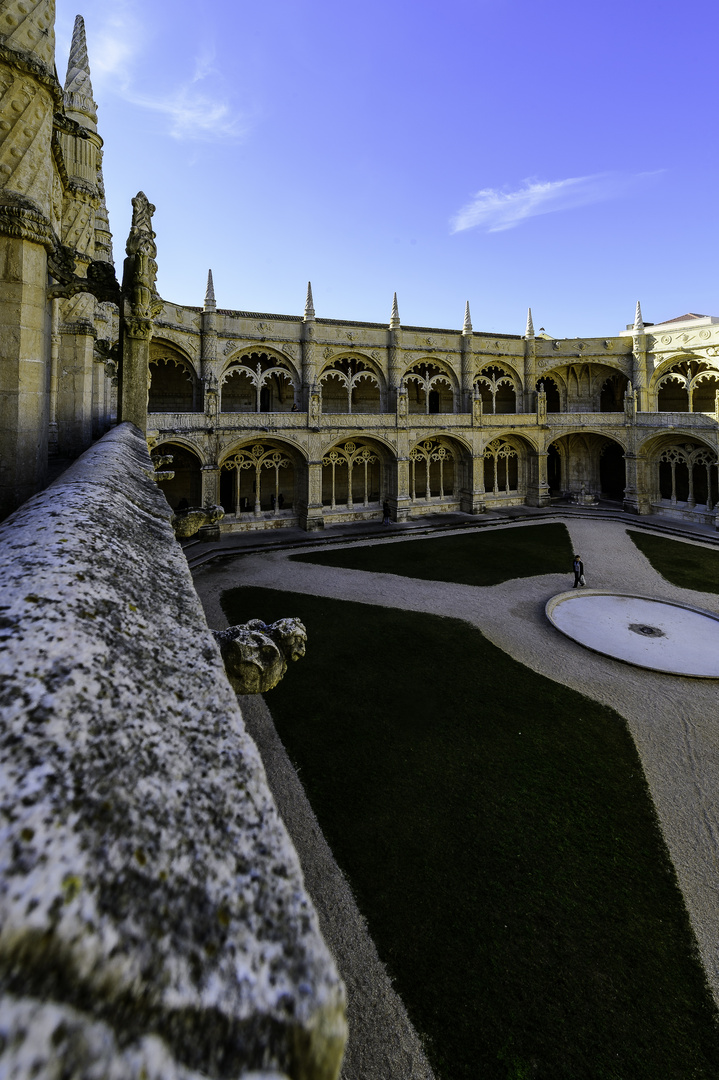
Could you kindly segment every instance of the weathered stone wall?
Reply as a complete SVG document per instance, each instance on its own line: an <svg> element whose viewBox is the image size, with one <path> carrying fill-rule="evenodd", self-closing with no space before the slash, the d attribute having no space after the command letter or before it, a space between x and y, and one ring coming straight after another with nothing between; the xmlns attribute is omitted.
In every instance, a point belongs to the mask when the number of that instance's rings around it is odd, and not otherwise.
<svg viewBox="0 0 719 1080"><path fill-rule="evenodd" d="M333 1080L339 1071L345 1036L344 992L302 882L299 863L273 803L256 748L245 732L238 706L169 523L170 510L153 480L147 447L138 429L124 423L92 447L55 484L26 503L0 527L1 655L0 789L0 1071L14 1077L161 1078L279 1076L308 1080Z"/></svg>

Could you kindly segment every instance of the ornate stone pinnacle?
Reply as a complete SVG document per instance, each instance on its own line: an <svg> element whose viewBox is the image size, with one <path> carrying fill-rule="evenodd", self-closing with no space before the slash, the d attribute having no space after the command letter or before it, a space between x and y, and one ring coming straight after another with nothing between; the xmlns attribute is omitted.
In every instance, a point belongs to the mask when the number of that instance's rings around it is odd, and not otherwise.
<svg viewBox="0 0 719 1080"><path fill-rule="evenodd" d="M304 320L307 321L315 318L315 312L313 304L313 299L311 283L309 280L308 282L304 315Z"/></svg>
<svg viewBox="0 0 719 1080"><path fill-rule="evenodd" d="M640 304L640 301L637 301L636 308L634 325L634 329L636 332L643 333L644 331L644 326Z"/></svg>
<svg viewBox="0 0 719 1080"><path fill-rule="evenodd" d="M462 331L463 335L472 335L472 326L470 312L470 308L469 301L466 301L464 320L463 329Z"/></svg>
<svg viewBox="0 0 719 1080"><path fill-rule="evenodd" d="M204 302L204 310L214 310L216 307L216 303L213 282L212 270L210 269L208 273L206 292Z"/></svg>
<svg viewBox="0 0 719 1080"><path fill-rule="evenodd" d="M393 301L390 321L389 326L390 329L397 329L401 326L397 300L397 295L396 291L393 295Z"/></svg>
<svg viewBox="0 0 719 1080"><path fill-rule="evenodd" d="M532 317L531 306L528 310L526 330L526 338L533 338L535 337Z"/></svg>
<svg viewBox="0 0 719 1080"><path fill-rule="evenodd" d="M93 96L83 16L78 15L75 20L67 72L64 89L66 106L70 112L77 113L90 120L94 127L97 122L97 108Z"/></svg>

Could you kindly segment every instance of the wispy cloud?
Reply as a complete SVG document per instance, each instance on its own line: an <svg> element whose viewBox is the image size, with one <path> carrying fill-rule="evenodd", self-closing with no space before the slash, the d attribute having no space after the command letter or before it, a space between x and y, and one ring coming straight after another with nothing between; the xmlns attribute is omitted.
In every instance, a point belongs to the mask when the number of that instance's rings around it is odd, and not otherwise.
<svg viewBox="0 0 719 1080"><path fill-rule="evenodd" d="M532 177L524 180L521 187L514 191L488 188L480 190L450 221L451 232L455 233L478 227L487 232L496 232L514 228L531 217L570 209L622 196L645 179L659 174L655 172L629 175L606 172L592 175L553 181L542 181Z"/></svg>
<svg viewBox="0 0 719 1080"><path fill-rule="evenodd" d="M172 83L155 65L144 65L154 38L137 0L114 0L112 6L98 5L96 17L87 17L88 47L95 98L116 94L130 104L166 117L166 133L176 140L202 142L242 138L250 128L248 116L239 109L221 73L216 67L214 50L208 45L201 46L191 63L185 67L191 73L180 81ZM161 85L149 87L150 79Z"/></svg>

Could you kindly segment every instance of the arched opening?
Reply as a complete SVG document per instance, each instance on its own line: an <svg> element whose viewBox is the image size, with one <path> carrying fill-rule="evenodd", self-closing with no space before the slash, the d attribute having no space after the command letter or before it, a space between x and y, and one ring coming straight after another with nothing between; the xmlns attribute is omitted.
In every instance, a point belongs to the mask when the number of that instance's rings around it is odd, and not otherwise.
<svg viewBox="0 0 719 1080"><path fill-rule="evenodd" d="M548 413L557 413L561 412L561 396L558 384L552 377L545 377L537 383L537 390L543 387L544 392L546 396L546 405Z"/></svg>
<svg viewBox="0 0 719 1080"><path fill-rule="evenodd" d="M220 495L222 504L227 514L233 514L238 521L245 515L256 518L262 516L279 517L293 514L296 497L296 472L293 454L286 447L271 440L265 440L233 450L222 463L220 483Z"/></svg>
<svg viewBox="0 0 719 1080"><path fill-rule="evenodd" d="M524 475L526 455L521 443L507 437L500 437L489 443L484 451L484 480L485 498L490 502L500 502L505 505L523 501L526 483Z"/></svg>
<svg viewBox="0 0 719 1080"><path fill-rule="evenodd" d="M423 361L412 366L405 375L403 380L407 388L408 410L410 414L449 413L454 413L454 395L452 379L438 364Z"/></svg>
<svg viewBox="0 0 719 1080"><path fill-rule="evenodd" d="M617 441L596 433L584 432L565 435L554 440L548 449L548 480L551 495L577 502L592 503L603 497L616 501L623 500L626 481L624 450Z"/></svg>
<svg viewBox="0 0 719 1080"><path fill-rule="evenodd" d="M682 516L703 517L708 522L719 498L717 479L717 458L715 452L702 444L687 441L680 444L665 442L655 455L655 470L656 508L660 511L678 511Z"/></svg>
<svg viewBox="0 0 719 1080"><path fill-rule="evenodd" d="M550 497L556 497L561 494L562 486L562 467L560 454L556 446L552 444L548 447L547 466L547 479Z"/></svg>
<svg viewBox="0 0 719 1080"><path fill-rule="evenodd" d="M384 496L382 480L383 476L382 457L377 447L369 440L359 439L338 443L322 456L322 505L331 511L341 510L362 512L378 508Z"/></svg>
<svg viewBox="0 0 719 1080"><path fill-rule="evenodd" d="M457 464L455 449L448 439L440 438L422 440L409 453L410 469L410 498L412 503L451 500L458 499Z"/></svg>
<svg viewBox="0 0 719 1080"><path fill-rule="evenodd" d="M719 373L708 371L698 373L692 382L692 411L716 414L717 410L717 398L719 394Z"/></svg>
<svg viewBox="0 0 719 1080"><path fill-rule="evenodd" d="M379 379L368 363L358 357L340 357L332 362L322 373L319 380L322 390L322 408L324 413L381 413L381 393Z"/></svg>
<svg viewBox="0 0 719 1080"><path fill-rule="evenodd" d="M600 393L600 412L622 412L624 408L624 398L628 385L628 380L626 376L620 373L614 373L603 382Z"/></svg>
<svg viewBox="0 0 719 1080"><path fill-rule="evenodd" d="M191 363L179 353L166 347L160 348L159 344L152 351L150 359L150 384L148 398L148 413L184 413L202 411L203 405L201 388Z"/></svg>
<svg viewBox="0 0 719 1080"><path fill-rule="evenodd" d="M158 481L158 485L165 495L170 506L176 511L192 507L202 507L202 487L201 464L199 457L192 451L180 445L172 443L164 443L153 450L153 456L172 455L172 463L162 467L164 471L174 471L174 478Z"/></svg>
<svg viewBox="0 0 719 1080"><path fill-rule="evenodd" d="M601 494L603 498L613 501L623 501L626 484L626 465L623 448L613 440L607 440L600 452L600 478Z"/></svg>
<svg viewBox="0 0 719 1080"><path fill-rule="evenodd" d="M689 395L686 377L679 372L672 371L662 379L658 385L657 402L658 412L689 412Z"/></svg>
<svg viewBox="0 0 719 1080"><path fill-rule="evenodd" d="M221 401L220 408L222 412L287 412L292 410L296 400L296 389L294 377L286 362L264 352L251 352L232 361L223 374L221 386Z"/></svg>
<svg viewBox="0 0 719 1080"><path fill-rule="evenodd" d="M498 366L490 366L482 371L474 380L474 385L482 398L483 406L483 412L494 414L505 414L516 413L516 391L512 377L502 368Z"/></svg>

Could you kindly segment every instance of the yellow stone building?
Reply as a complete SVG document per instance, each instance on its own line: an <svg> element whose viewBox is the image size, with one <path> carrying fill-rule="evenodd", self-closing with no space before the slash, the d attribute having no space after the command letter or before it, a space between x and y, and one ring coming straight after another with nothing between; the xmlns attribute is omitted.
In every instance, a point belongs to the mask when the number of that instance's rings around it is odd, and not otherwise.
<svg viewBox="0 0 719 1080"><path fill-rule="evenodd" d="M140 192L135 200L121 284L115 278L102 178L102 153L82 19L77 19L64 87L56 79L53 1L1 0L0 19L0 511L4 516L47 482L48 463L76 456L120 417L145 429L151 447L173 456L174 479L163 481L171 505L223 505L222 531L301 525L306 530L378 515L386 500L396 521L445 510L476 514L490 508L524 504L543 506L558 498L591 505L603 497L640 514L659 513L713 525L716 519L719 400L719 318L690 314L656 325L644 324L638 303L634 323L604 338L557 339L534 329L530 311L524 336L474 331L467 305L461 330L401 325L396 296L387 325L317 317L309 286L303 314L284 315L217 309L211 274L203 307L178 306L157 296L152 206Z"/></svg>

